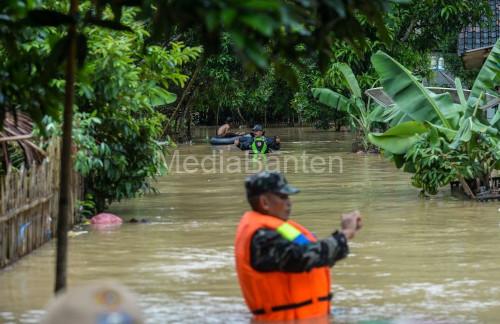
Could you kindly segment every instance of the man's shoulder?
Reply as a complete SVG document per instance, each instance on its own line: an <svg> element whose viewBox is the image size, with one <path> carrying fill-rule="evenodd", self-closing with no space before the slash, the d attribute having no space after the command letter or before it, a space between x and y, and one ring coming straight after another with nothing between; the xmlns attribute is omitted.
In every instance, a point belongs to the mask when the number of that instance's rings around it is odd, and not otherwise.
<svg viewBox="0 0 500 324"><path fill-rule="evenodd" d="M253 225L257 227L270 228L275 228L284 223L285 221L277 217L270 215L262 214L258 212L254 211L246 211L243 215L240 222L244 222Z"/></svg>
<svg viewBox="0 0 500 324"><path fill-rule="evenodd" d="M281 235L274 229L266 227L260 227L253 233L252 240L255 243L260 242L264 242L278 238L281 238Z"/></svg>

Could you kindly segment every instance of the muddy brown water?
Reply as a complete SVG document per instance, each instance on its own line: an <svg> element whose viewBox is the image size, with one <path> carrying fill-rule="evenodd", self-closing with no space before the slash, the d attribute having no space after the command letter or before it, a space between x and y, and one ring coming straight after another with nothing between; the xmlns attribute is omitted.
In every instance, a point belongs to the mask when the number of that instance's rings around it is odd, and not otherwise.
<svg viewBox="0 0 500 324"><path fill-rule="evenodd" d="M194 144L178 146L170 174L158 179L155 185L160 192L113 205L111 211L127 219L136 218L151 221L146 224L125 224L117 230L99 231L83 227L88 233L70 238L68 279L71 286L98 278L114 278L136 291L149 323L248 323L250 318L240 294L233 264L233 238L238 219L247 208L243 186L244 175L262 167L285 170L289 181L301 189L301 193L293 198L293 217L322 238L338 227L340 213L358 208L364 216L365 227L351 244L351 255L333 268L333 321L340 323L375 321L393 323L467 323L471 322L490 323L499 322L500 313L500 203L467 202L454 199L446 188L436 197L428 199L418 198L418 190L409 185L409 175L396 170L392 164L377 155L360 155L349 153L351 138L349 134L302 129L268 129L268 135L280 134L284 148L264 161L253 159L234 149L224 147L215 149L204 142L212 129L196 129ZM0 323L37 323L53 290L55 242L51 242L0 273Z"/></svg>

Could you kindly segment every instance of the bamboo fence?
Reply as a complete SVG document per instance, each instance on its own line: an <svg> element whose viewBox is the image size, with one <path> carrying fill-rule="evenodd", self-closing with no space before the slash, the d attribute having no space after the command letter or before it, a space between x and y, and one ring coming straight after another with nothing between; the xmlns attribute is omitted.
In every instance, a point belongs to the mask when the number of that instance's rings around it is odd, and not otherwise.
<svg viewBox="0 0 500 324"><path fill-rule="evenodd" d="M58 210L60 165L59 161L60 147L59 140L53 140L47 151L47 157L40 164L34 163L28 168L15 169L9 166L5 176L0 176L0 268L7 266L40 246L51 239L56 232ZM74 208L75 198L81 196L80 179L75 172L73 179L73 194L70 200ZM73 212L68 222L70 226L74 224L75 214Z"/></svg>

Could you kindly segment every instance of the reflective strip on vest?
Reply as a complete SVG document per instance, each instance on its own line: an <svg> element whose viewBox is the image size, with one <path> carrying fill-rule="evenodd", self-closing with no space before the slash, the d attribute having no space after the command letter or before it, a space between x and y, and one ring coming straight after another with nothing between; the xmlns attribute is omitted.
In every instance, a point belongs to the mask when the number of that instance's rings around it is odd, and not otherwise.
<svg viewBox="0 0 500 324"><path fill-rule="evenodd" d="M289 241L290 241L299 245L304 245L309 243L310 241L297 229L292 225L286 222L280 226L275 230L283 237Z"/></svg>
<svg viewBox="0 0 500 324"><path fill-rule="evenodd" d="M261 136L262 137L255 137L254 140L251 145L252 152L255 154L263 153L267 153L267 142L265 137ZM257 142L261 142L262 144L262 145L259 151L259 149L256 144Z"/></svg>

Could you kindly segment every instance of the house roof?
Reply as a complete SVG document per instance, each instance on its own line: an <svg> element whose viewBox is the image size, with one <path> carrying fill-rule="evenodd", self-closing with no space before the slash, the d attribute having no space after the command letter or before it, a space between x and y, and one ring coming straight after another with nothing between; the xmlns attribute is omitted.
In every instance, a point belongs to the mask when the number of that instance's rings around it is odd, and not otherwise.
<svg viewBox="0 0 500 324"><path fill-rule="evenodd" d="M470 50L465 51L462 56L462 59L464 63L464 67L467 69L477 69L481 68L481 67L491 51L493 47L493 45L489 46L488 46Z"/></svg>
<svg viewBox="0 0 500 324"><path fill-rule="evenodd" d="M500 0L488 0L493 14L491 26L482 27L478 26L468 26L460 33L458 43L458 54L461 56L474 50L486 48L493 46L498 38L500 37ZM487 24L489 19L485 18Z"/></svg>

